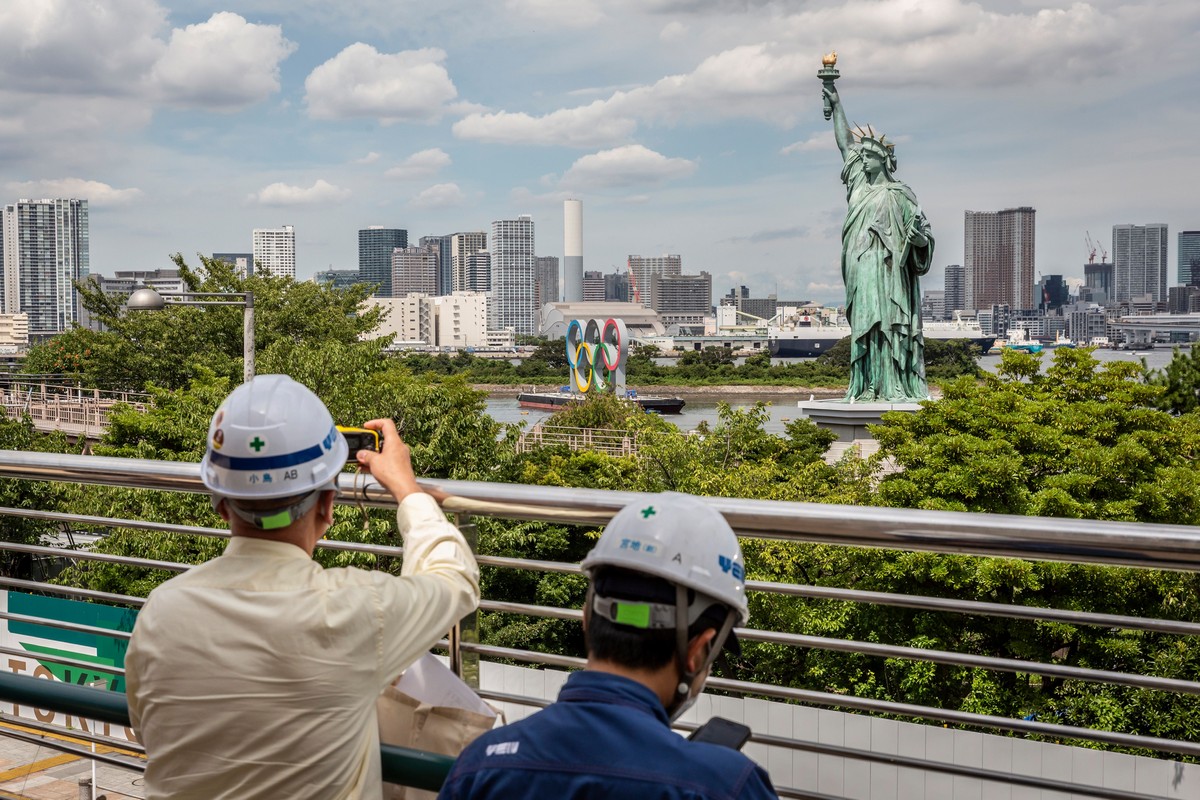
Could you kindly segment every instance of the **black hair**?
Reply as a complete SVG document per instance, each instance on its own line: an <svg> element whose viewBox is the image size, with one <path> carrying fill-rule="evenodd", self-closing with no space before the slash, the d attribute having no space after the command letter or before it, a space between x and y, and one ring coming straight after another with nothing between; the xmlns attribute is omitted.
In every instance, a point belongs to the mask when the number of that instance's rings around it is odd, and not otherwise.
<svg viewBox="0 0 1200 800"><path fill-rule="evenodd" d="M656 670L672 662L676 654L676 631L672 629L644 629L613 622L591 610L587 613L585 635L588 656L632 669ZM609 568L601 571L594 578L593 583L601 596L624 600L675 604L675 587L665 580L624 569ZM726 611L725 605L713 604L688 629L688 641L710 628L719 630ZM694 592L688 589L688 600L692 600Z"/></svg>

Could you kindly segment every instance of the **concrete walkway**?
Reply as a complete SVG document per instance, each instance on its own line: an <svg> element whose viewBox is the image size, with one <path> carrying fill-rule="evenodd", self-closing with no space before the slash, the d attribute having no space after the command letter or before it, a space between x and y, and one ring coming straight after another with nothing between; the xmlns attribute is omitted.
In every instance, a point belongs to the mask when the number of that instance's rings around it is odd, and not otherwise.
<svg viewBox="0 0 1200 800"><path fill-rule="evenodd" d="M0 722L0 797L4 800L89 800L92 796L85 787L81 789L81 781L92 777L91 763L89 759L42 745L13 738L7 734L12 731L49 740L57 740L85 748L89 746L88 742L68 736L44 734L11 721ZM141 772L96 762L96 797L111 800L139 800L143 797ZM98 752L135 754L99 745Z"/></svg>

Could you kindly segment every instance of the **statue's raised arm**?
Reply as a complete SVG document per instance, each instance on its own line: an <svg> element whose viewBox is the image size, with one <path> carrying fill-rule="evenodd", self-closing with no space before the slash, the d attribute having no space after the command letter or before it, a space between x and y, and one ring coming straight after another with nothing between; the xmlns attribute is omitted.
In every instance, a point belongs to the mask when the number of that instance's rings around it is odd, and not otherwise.
<svg viewBox="0 0 1200 800"><path fill-rule="evenodd" d="M919 277L930 269L934 237L912 190L893 176L897 167L894 144L870 126L851 130L834 82L841 75L836 69L836 52L825 56L817 78L822 79L825 117L833 121L835 138L843 159L841 178L845 185L848 207L842 233L842 275L846 290L845 314L851 330L851 376L846 398L849 402L909 403L929 398L925 377Z"/></svg>

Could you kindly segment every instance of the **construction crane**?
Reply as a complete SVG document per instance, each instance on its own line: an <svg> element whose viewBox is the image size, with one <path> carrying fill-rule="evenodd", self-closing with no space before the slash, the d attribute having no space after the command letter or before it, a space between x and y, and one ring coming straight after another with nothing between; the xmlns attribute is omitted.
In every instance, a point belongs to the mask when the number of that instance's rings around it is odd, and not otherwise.
<svg viewBox="0 0 1200 800"><path fill-rule="evenodd" d="M636 276L632 268L631 262L627 260L627 270L630 280L631 287L633 292L633 298L634 302L640 305L641 303L640 294L636 279Z"/></svg>
<svg viewBox="0 0 1200 800"><path fill-rule="evenodd" d="M1097 251L1101 253L1101 263L1108 263L1108 252L1100 243L1092 239L1089 232L1085 232L1085 241L1089 250L1089 264L1094 264Z"/></svg>

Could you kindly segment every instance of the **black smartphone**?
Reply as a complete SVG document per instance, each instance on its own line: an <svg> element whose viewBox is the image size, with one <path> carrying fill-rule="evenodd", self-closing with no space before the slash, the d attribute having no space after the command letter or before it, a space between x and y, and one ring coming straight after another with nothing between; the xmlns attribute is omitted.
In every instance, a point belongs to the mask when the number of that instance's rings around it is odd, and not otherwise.
<svg viewBox="0 0 1200 800"><path fill-rule="evenodd" d="M706 742L738 750L748 741L751 735L751 729L747 726L721 717L712 717L706 723L695 730L687 738L692 741Z"/></svg>
<svg viewBox="0 0 1200 800"><path fill-rule="evenodd" d="M342 426L337 426L338 430L346 440L349 448L346 462L351 463L356 461L356 453L360 450L371 450L377 452L381 451L381 440L377 431L362 428Z"/></svg>

